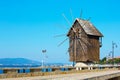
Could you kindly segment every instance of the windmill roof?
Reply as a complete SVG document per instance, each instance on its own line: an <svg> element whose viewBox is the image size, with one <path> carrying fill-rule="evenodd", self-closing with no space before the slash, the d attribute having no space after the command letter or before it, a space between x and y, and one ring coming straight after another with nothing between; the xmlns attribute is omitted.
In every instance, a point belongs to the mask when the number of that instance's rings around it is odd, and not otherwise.
<svg viewBox="0 0 120 80"><path fill-rule="evenodd" d="M95 26L90 22L89 21L77 18L75 21L75 22L78 21L82 28L83 28L87 35L92 35L96 36L103 37L102 33L100 32L99 31L96 27L95 29ZM74 24L73 23L73 25L74 25ZM73 26L72 25L72 27L73 27ZM70 31L69 30L69 32L70 32ZM69 34L69 33L68 32L68 34Z"/></svg>

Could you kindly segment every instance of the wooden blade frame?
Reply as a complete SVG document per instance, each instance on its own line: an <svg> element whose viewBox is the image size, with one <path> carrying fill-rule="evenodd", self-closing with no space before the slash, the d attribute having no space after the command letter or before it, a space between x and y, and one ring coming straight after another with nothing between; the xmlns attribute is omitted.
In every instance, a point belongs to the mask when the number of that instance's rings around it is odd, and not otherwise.
<svg viewBox="0 0 120 80"><path fill-rule="evenodd" d="M54 36L54 38L64 36L66 36L66 34L62 34Z"/></svg>
<svg viewBox="0 0 120 80"><path fill-rule="evenodd" d="M61 42L58 46L58 47L62 45L64 42L68 40L68 38L67 38Z"/></svg>

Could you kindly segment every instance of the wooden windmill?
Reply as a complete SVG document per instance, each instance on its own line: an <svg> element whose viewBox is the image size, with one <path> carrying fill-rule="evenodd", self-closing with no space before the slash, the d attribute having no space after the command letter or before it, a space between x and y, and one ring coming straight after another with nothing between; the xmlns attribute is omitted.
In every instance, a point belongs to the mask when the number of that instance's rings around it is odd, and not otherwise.
<svg viewBox="0 0 120 80"><path fill-rule="evenodd" d="M85 20L77 18L74 22L67 35L69 39L69 51L70 61L77 62L75 63L80 62L98 62L99 60L100 47L102 46L102 39L103 35L96 29L94 25L87 20Z"/></svg>

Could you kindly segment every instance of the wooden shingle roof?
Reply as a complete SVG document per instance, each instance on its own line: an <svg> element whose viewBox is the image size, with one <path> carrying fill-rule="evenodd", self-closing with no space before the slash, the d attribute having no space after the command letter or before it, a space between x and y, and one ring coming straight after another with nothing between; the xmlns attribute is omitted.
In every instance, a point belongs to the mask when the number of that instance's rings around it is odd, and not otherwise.
<svg viewBox="0 0 120 80"><path fill-rule="evenodd" d="M95 28L95 26L91 23L89 21L77 18L75 21L75 22L77 21L81 26L83 28L87 35L93 35L93 36L103 37L102 33L101 32L99 32L99 30L97 28ZM68 32L68 35L70 31ZM74 26L72 26L73 28ZM73 25L74 25L74 24Z"/></svg>

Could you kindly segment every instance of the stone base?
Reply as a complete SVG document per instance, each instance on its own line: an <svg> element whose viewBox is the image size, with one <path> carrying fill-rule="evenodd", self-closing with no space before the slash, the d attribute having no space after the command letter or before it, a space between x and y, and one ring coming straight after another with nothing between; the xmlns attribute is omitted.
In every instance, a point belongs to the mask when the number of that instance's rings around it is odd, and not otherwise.
<svg viewBox="0 0 120 80"><path fill-rule="evenodd" d="M75 64L75 67L88 67L88 65L87 64L82 62L79 62Z"/></svg>
<svg viewBox="0 0 120 80"><path fill-rule="evenodd" d="M88 68L88 70L92 70L93 68L92 64L90 63L78 62L75 64L76 70L82 70L84 68Z"/></svg>

